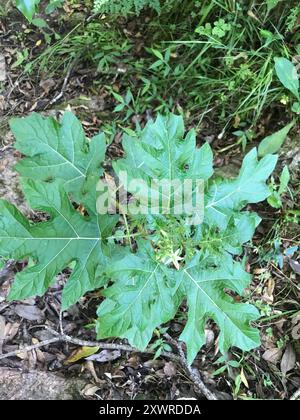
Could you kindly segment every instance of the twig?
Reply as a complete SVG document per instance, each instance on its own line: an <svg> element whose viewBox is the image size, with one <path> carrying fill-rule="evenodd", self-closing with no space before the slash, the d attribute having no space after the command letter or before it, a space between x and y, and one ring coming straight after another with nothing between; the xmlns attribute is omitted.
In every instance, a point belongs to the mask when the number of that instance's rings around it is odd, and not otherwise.
<svg viewBox="0 0 300 420"><path fill-rule="evenodd" d="M84 347L99 347L99 349L112 350L117 350L131 352L142 352L137 349L127 344L108 343L96 341L88 341L69 336L64 333L60 333L47 326L42 326L47 330L54 335L54 337L36 344L32 345L7 353L0 355L0 360L18 355L20 353L25 353L51 344L61 342L66 342ZM202 394L209 400L217 400L217 398L213 392L208 389L202 380L197 370L192 368L188 363L181 345L175 340L167 334L165 336L176 348L178 350L179 356L171 352L162 351L160 356L165 357L178 363L184 368L192 381ZM150 354L154 354L156 351L150 348L146 348L142 353Z"/></svg>
<svg viewBox="0 0 300 420"><path fill-rule="evenodd" d="M213 392L209 390L202 380L199 373L196 369L192 368L187 361L185 354L180 343L173 339L168 333L164 334L164 335L169 342L177 348L180 358L181 365L182 365L189 375L195 385L200 391L208 400L219 400Z"/></svg>
<svg viewBox="0 0 300 420"><path fill-rule="evenodd" d="M60 310L59 315L59 324L60 334L62 335L64 334L63 325L63 312L64 311Z"/></svg>
<svg viewBox="0 0 300 420"><path fill-rule="evenodd" d="M70 65L64 80L60 93L55 96L50 102L49 105L53 105L59 101L63 96L67 86L69 80L72 74L74 68L79 59L79 55L77 55Z"/></svg>
<svg viewBox="0 0 300 420"><path fill-rule="evenodd" d="M51 328L46 326L45 328L55 336L60 338L60 341L68 342L79 346L86 347L99 347L100 349L111 350L116 350L141 353L141 351L129 345L123 344L112 343L108 343L96 341L90 341L78 339L74 337L69 336L65 334L60 334ZM178 356L170 352L163 351L161 354L163 356L178 362L180 359ZM147 348L142 352L149 354L154 354L156 351L149 348Z"/></svg>
<svg viewBox="0 0 300 420"><path fill-rule="evenodd" d="M291 396L290 400L296 400L300 399L300 388Z"/></svg>
<svg viewBox="0 0 300 420"><path fill-rule="evenodd" d="M83 340L68 336L69 335L59 333L52 329L46 326L42 326L54 335L54 337L36 344L21 348L14 351L10 352L0 355L0 360L18 355L20 353L24 353L58 342L66 342L80 346L85 347L99 347L99 349L112 350L116 350L132 352L141 352L141 351L129 345L124 344L108 343L101 342L97 341L89 341ZM161 356L168 358L177 362L180 362L180 358L176 355L170 352L162 351ZM155 350L148 348L142 353L154 354Z"/></svg>
<svg viewBox="0 0 300 420"><path fill-rule="evenodd" d="M52 344L56 342L60 342L62 338L58 337L54 337L54 338L43 341L36 344L32 345L22 348L16 349L18 350L13 351L3 354L0 355L0 360L10 357L16 356L17 355L21 353L25 353L42 347Z"/></svg>

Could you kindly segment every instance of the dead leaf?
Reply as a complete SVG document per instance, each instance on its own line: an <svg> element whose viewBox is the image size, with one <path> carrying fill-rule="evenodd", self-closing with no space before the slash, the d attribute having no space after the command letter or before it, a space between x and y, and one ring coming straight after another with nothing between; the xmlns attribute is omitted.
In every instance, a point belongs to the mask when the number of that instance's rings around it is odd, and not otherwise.
<svg viewBox="0 0 300 420"><path fill-rule="evenodd" d="M43 313L38 307L34 306L19 304L20 305L16 305L14 309L17 315L27 320L31 321L35 321L42 322L44 318L44 314Z"/></svg>
<svg viewBox="0 0 300 420"><path fill-rule="evenodd" d="M15 355L22 360L28 360L28 352L26 351L22 351L22 349L20 349L20 351Z"/></svg>
<svg viewBox="0 0 300 420"><path fill-rule="evenodd" d="M5 329L5 338L6 342L9 341L10 341L17 335L20 325L20 324L16 322L14 323L7 323Z"/></svg>
<svg viewBox="0 0 300 420"><path fill-rule="evenodd" d="M257 268L253 270L253 272L255 275L259 275L266 272L268 270L265 268Z"/></svg>
<svg viewBox="0 0 300 420"><path fill-rule="evenodd" d="M57 84L53 78L48 78L50 79L42 80L41 80L39 84L40 86L44 91L46 95L48 95L50 90Z"/></svg>
<svg viewBox="0 0 300 420"><path fill-rule="evenodd" d="M300 339L300 315L296 315L292 320L293 329L292 330L291 334L293 339L296 340Z"/></svg>
<svg viewBox="0 0 300 420"><path fill-rule="evenodd" d="M173 362L167 362L165 365L163 370L165 375L169 378L174 377L176 375L177 371L176 367Z"/></svg>
<svg viewBox="0 0 300 420"><path fill-rule="evenodd" d="M292 269L296 274L300 274L300 263L298 261L290 259L289 262L290 266Z"/></svg>
<svg viewBox="0 0 300 420"><path fill-rule="evenodd" d="M262 297L264 301L270 304L273 303L274 299L273 293L275 288L275 282L273 278L269 278L267 281L267 285L264 289L263 297Z"/></svg>
<svg viewBox="0 0 300 420"><path fill-rule="evenodd" d="M86 397L94 396L100 389L99 387L92 384L87 384L81 392L82 395Z"/></svg>
<svg viewBox="0 0 300 420"><path fill-rule="evenodd" d="M102 350L100 353L94 354L88 357L86 357L86 360L102 363L108 362L111 361L118 359L121 355L121 352L118 350Z"/></svg>
<svg viewBox="0 0 300 420"><path fill-rule="evenodd" d="M296 355L293 347L291 344L287 344L286 349L283 355L281 362L280 368L283 375L287 375L285 374L290 371L295 367L296 359Z"/></svg>
<svg viewBox="0 0 300 420"><path fill-rule="evenodd" d="M255 15L250 9L247 13L249 17L250 17L254 19L258 22L260 23L260 21L256 15Z"/></svg>
<svg viewBox="0 0 300 420"><path fill-rule="evenodd" d="M84 367L90 372L94 379L97 384L100 380L98 377L96 372L95 369L94 365L92 361L86 361L83 366Z"/></svg>
<svg viewBox="0 0 300 420"><path fill-rule="evenodd" d="M206 344L204 345L209 346L213 345L215 337L215 335L212 329L205 329L205 336Z"/></svg>
<svg viewBox="0 0 300 420"><path fill-rule="evenodd" d="M6 65L5 58L3 54L0 54L0 82L4 82L6 79Z"/></svg>
<svg viewBox="0 0 300 420"><path fill-rule="evenodd" d="M88 347L84 346L74 351L71 355L65 362L65 364L74 363L81 359L86 358L91 355L95 353L99 350L99 347L98 346L94 347Z"/></svg>
<svg viewBox="0 0 300 420"><path fill-rule="evenodd" d="M240 374L241 379L242 383L247 387L245 388L249 388L249 385L246 377L244 371L244 370L242 367Z"/></svg>
<svg viewBox="0 0 300 420"><path fill-rule="evenodd" d="M268 362L274 364L278 363L282 356L282 349L276 348L272 348L265 351L262 356L263 359Z"/></svg>

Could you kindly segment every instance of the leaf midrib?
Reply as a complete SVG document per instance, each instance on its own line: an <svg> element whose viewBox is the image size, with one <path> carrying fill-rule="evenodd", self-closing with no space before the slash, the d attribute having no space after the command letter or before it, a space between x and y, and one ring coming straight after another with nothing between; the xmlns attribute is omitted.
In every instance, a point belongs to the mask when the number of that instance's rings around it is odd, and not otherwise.
<svg viewBox="0 0 300 420"><path fill-rule="evenodd" d="M223 309L219 307L216 303L206 292L198 283L190 274L187 270L184 270L184 271L187 275L193 282L196 286L208 299L208 300L212 302L212 303L224 316L238 331L249 339L249 336L245 334L243 330L239 328L239 327L223 310ZM207 281L211 281L213 280L209 280ZM254 342L251 338L250 339Z"/></svg>

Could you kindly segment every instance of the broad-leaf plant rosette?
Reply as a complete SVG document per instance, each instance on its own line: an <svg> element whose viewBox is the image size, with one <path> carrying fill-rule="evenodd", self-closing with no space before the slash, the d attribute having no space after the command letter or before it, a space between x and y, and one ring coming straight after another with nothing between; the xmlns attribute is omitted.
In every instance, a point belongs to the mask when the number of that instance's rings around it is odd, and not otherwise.
<svg viewBox="0 0 300 420"><path fill-rule="evenodd" d="M150 341L155 329L173 319L182 305L187 306L187 318L180 339L186 343L188 359L191 363L205 342L205 325L208 319L216 322L220 330L219 349L225 353L232 345L247 351L260 345L259 332L250 323L260 316L255 307L247 303L237 303L232 294L242 295L252 277L246 272L242 246L251 239L260 220L256 213L244 210L247 204L265 200L270 194L266 181L276 165L277 157L271 154L258 161L256 149L252 149L245 157L239 174L236 179L222 179L213 176L213 156L209 143L197 148L195 132L191 131L185 136L183 118L175 115L158 116L156 120L148 122L143 130L138 130L135 137L123 136L124 158L113 162L113 168L116 175L125 170L129 177L142 179L150 185L151 179L203 179L205 183L204 219L202 224L194 226L185 223L184 216L166 215L129 215L124 225L122 215L98 214L96 206L96 186L103 173L102 164L105 158L106 144L104 133L87 140L80 122L72 113L66 112L60 122L35 114L11 121L11 128L16 139L15 148L25 156L17 165L25 198L32 209L44 212L49 216L46 221L32 222L5 200L0 200L0 256L17 260L28 259L27 268L17 274L9 295L10 300L19 300L36 295L42 295L55 282L57 274L68 267L72 272L65 285L62 296L62 309L66 310L90 290L100 290L103 298L98 310L96 326L98 338L118 337L127 339L132 346L144 351ZM125 239L120 241L120 232L123 228Z"/></svg>

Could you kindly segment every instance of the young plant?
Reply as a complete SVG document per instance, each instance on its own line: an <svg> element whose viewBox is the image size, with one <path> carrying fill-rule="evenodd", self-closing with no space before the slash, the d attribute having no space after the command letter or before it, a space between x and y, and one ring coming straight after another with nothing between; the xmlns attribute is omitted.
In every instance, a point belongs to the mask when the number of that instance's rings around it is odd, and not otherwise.
<svg viewBox="0 0 300 420"><path fill-rule="evenodd" d="M72 113L66 111L61 122L35 114L11 121L11 127L16 139L15 148L25 156L17 165L25 197L32 208L47 213L47 221L31 222L11 204L4 200L0 200L0 254L5 258L23 259L28 257L32 263L17 275L9 293L9 300L19 300L35 295L42 295L55 281L55 276L67 267L73 270L62 292L62 311L74 304L88 291L100 289L104 299L98 308L97 335L99 339L114 337L126 338L132 346L144 350L159 327L173 319L181 307L187 307L187 320L179 339L186 342L189 363L191 363L205 342L205 324L210 318L218 324L220 331L218 345L224 354L232 345L246 351L260 345L259 331L250 324L259 316L258 310L248 303L239 303L233 295L242 295L252 278L245 268L243 247L252 237L261 219L256 213L244 209L248 204L263 201L271 194L266 182L276 165L277 157L269 154L258 162L256 149L251 150L245 157L238 177L230 180L213 177L213 155L208 143L197 149L195 132L191 130L185 137L183 118L172 114L149 122L143 130L139 129L134 137L124 135L123 144L125 157L112 163L114 170L132 195L142 201L146 190L160 199L168 197L169 212L142 212L143 208L137 206L126 215L120 202L120 214L99 214L99 202L107 202L106 192L99 188L99 179L103 173L102 164L105 158L106 143L104 134L99 134L90 140L86 139L81 124ZM174 197L181 195L176 188L176 181L195 183L198 179L204 181L203 222L191 218L190 210L174 213ZM152 180L173 185L169 190L154 190Z"/></svg>
<svg viewBox="0 0 300 420"><path fill-rule="evenodd" d="M269 185L271 193L267 200L269 204L270 205L274 208L278 209L282 207L282 200L281 198L283 194L287 191L290 178L290 176L289 171L287 166L286 165L283 169L279 179L279 185L275 182L273 176L271 179L270 185Z"/></svg>

